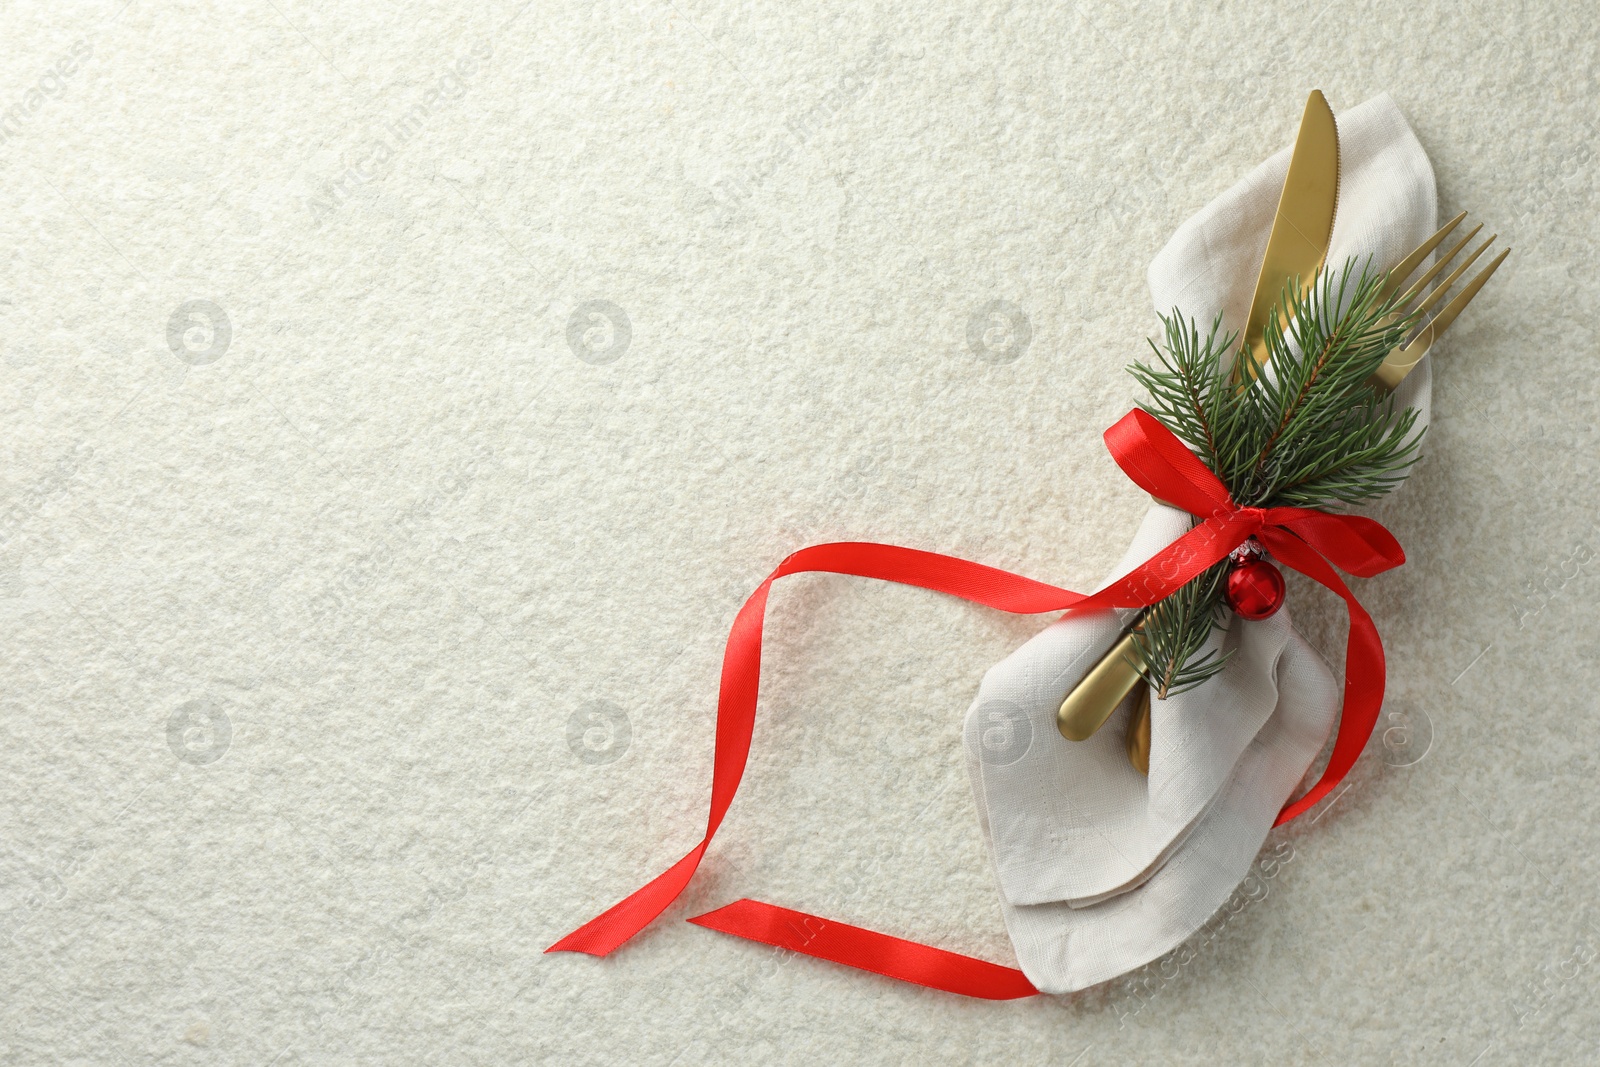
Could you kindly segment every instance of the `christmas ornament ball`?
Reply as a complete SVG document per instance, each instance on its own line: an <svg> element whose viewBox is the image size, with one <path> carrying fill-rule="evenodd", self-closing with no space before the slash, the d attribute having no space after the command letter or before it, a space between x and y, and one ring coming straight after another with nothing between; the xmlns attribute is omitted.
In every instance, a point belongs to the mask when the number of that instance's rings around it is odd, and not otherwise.
<svg viewBox="0 0 1600 1067"><path fill-rule="evenodd" d="M1264 559L1256 558L1232 564L1226 578L1226 600L1234 612L1246 619L1257 621L1272 617L1281 607L1285 598L1285 582L1277 567Z"/></svg>

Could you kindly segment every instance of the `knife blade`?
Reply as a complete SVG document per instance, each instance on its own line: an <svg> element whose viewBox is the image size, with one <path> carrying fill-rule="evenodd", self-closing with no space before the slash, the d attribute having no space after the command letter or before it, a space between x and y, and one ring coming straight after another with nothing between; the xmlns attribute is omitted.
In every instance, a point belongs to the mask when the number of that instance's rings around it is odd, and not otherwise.
<svg viewBox="0 0 1600 1067"><path fill-rule="evenodd" d="M1313 90L1308 97L1269 236L1243 339L1244 347L1234 373L1256 375L1268 358L1264 337L1269 316L1290 280L1298 277L1305 286L1323 264L1331 237L1339 188L1339 147L1336 120L1321 90ZM1141 611L1107 652L1065 696L1057 712L1058 731L1071 742L1091 738L1142 680L1132 661L1133 635L1145 616ZM1148 764L1148 730L1141 741ZM1137 768L1140 762L1130 747L1130 759Z"/></svg>
<svg viewBox="0 0 1600 1067"><path fill-rule="evenodd" d="M1313 90L1308 97L1263 259L1243 337L1245 372L1254 377L1269 359L1264 335L1270 315L1290 280L1298 277L1305 288L1325 260L1333 227L1339 189L1339 147L1336 120L1321 90Z"/></svg>

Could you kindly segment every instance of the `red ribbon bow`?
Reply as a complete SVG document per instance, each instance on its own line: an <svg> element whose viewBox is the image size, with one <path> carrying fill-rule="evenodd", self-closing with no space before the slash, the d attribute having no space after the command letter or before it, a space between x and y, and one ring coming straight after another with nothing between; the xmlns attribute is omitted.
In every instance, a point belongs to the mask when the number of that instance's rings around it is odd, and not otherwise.
<svg viewBox="0 0 1600 1067"><path fill-rule="evenodd" d="M739 786L751 742L757 700L764 615L771 584L780 577L801 572L826 572L867 577L935 590L1008 612L1025 614L1148 606L1160 601L1254 535L1278 561L1330 589L1344 599L1349 613L1344 701L1332 756L1319 782L1278 814L1277 826L1310 809L1337 786L1354 764L1377 722L1385 686L1385 657L1375 625L1333 567L1361 577L1376 575L1404 563L1402 547L1381 524L1366 518L1291 507L1238 507L1219 478L1154 417L1136 408L1103 435L1114 460L1133 481L1156 498L1193 514L1202 521L1143 565L1094 594L1084 595L972 562L898 546L853 542L816 545L791 554L752 594L737 615L726 645L719 695L712 793L707 829L702 841L669 870L546 950L608 955L656 918L679 896L699 865ZM1010 999L1038 992L1020 971L746 898L688 921L703 926L930 987L986 999Z"/></svg>

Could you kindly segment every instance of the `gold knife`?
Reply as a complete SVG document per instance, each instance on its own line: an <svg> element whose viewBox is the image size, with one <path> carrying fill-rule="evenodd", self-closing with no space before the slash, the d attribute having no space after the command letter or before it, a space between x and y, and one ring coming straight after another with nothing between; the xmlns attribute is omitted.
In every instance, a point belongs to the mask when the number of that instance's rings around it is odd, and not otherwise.
<svg viewBox="0 0 1600 1067"><path fill-rule="evenodd" d="M1243 370L1253 377L1268 359L1264 339L1268 317L1292 278L1308 286L1323 263L1331 236L1339 187L1339 151L1336 121L1321 90L1313 90L1308 98L1269 237L1244 334ZM1065 697L1057 713L1058 730L1067 740L1080 741L1090 738L1143 680L1135 666L1134 633L1145 617L1142 611L1116 642ZM1143 716L1143 724L1144 772L1148 765L1148 718ZM1140 763L1130 743L1130 758L1137 767Z"/></svg>
<svg viewBox="0 0 1600 1067"><path fill-rule="evenodd" d="M1270 314L1290 281L1299 277L1303 292L1324 262L1334 223L1339 187L1339 145L1335 118L1321 90L1313 90L1307 100L1263 260L1242 342L1248 357L1244 371L1254 377L1269 359L1264 337Z"/></svg>

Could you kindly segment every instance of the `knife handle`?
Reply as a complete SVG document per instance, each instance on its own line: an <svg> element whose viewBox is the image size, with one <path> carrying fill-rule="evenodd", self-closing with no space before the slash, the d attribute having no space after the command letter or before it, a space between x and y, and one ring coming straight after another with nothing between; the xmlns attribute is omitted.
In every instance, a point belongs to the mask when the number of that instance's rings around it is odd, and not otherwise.
<svg viewBox="0 0 1600 1067"><path fill-rule="evenodd" d="M1134 706L1125 740L1126 751L1131 764L1141 774L1148 777L1151 745L1151 695L1147 684L1139 688L1139 696Z"/></svg>
<svg viewBox="0 0 1600 1067"><path fill-rule="evenodd" d="M1094 735L1122 702L1143 679L1136 665L1135 633L1144 626L1145 614L1141 613L1134 622L1064 698L1057 712L1057 729L1068 741L1083 741Z"/></svg>

